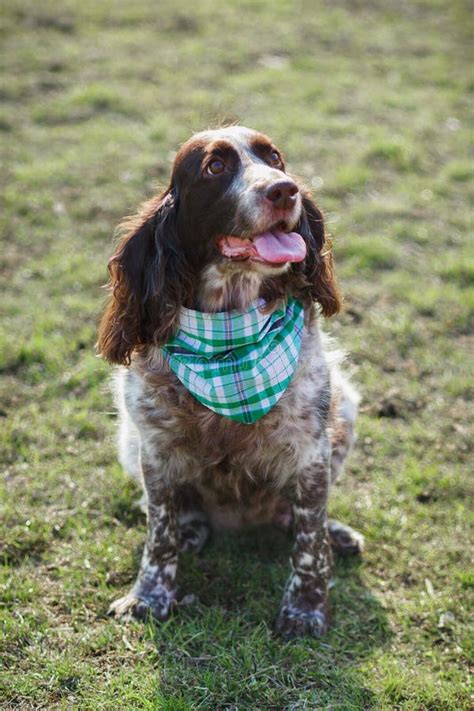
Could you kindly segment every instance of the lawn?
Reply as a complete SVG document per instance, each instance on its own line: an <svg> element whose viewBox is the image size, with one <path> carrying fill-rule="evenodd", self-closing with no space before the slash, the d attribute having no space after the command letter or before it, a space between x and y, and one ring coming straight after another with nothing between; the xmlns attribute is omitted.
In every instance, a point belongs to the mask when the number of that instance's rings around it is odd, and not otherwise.
<svg viewBox="0 0 474 711"><path fill-rule="evenodd" d="M0 384L2 573L1 704L4 709L194 709L274 710L293 709L469 709L472 701L468 672L472 651L472 573L470 568L469 425L472 414L472 355L473 252L468 240L474 164L469 159L469 96L472 89L468 4L460 1L248 0L237 2L174 0L81 0L10 0L3 5L0 139L2 152ZM288 569L289 539L268 530L216 537L199 557L182 556L181 590L198 598L163 626L118 623L105 616L109 602L125 591L136 573L146 523L135 505L139 493L116 463L114 437L116 422L108 384L110 368L95 356L94 346L114 225L167 180L174 152L193 130L233 119L270 134L284 150L291 169L310 185L327 218L346 307L327 327L351 354L349 363L363 396L358 442L346 473L331 499L330 514L363 531L368 545L363 559L336 561L331 592L334 624L326 638L284 643L270 632Z"/></svg>

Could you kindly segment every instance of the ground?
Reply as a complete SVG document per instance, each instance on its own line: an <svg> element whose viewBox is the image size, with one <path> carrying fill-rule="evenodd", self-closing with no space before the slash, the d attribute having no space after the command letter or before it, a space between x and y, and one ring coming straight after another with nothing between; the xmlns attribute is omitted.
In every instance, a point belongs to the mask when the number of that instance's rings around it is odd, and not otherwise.
<svg viewBox="0 0 474 711"><path fill-rule="evenodd" d="M0 139L2 146L2 288L0 428L5 490L2 496L2 708L159 709L174 711L189 709L469 709L469 607L473 578L470 572L468 482L469 415L472 411L468 352L471 344L473 255L468 243L473 163L469 161L470 14L462 1L244 0L238 3L181 0L49 1L12 0L3 7ZM330 593L335 623L326 638L285 643L272 636L271 627L288 570L289 539L268 530L217 537L199 557L183 556L181 592L198 596L165 625L119 624L104 615L111 600L125 592L136 571L144 535L144 519L134 504L139 494L115 462L115 412L107 385L110 368L95 356L94 346L114 225L167 180L173 153L190 132L226 120L236 120L269 133L284 150L291 169L307 182L328 218L346 309L326 326L350 353L349 365L363 396L358 442L345 476L331 498L330 514L363 531L368 545L363 560L338 560Z"/></svg>

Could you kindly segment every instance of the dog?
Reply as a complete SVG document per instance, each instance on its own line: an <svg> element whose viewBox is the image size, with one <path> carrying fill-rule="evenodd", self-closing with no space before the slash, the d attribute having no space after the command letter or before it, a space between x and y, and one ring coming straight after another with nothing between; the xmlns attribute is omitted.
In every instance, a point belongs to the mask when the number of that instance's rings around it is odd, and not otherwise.
<svg viewBox="0 0 474 711"><path fill-rule="evenodd" d="M110 613L118 618L167 619L177 602L176 577L179 550L201 550L211 530L274 523L294 530L291 572L274 629L285 637L323 634L329 627L328 585L333 551L361 552L363 536L347 526L327 518L327 496L352 446L359 396L341 370L339 356L330 349L318 326L322 316L329 317L340 311L341 302L322 214L308 193L286 171L282 154L271 140L260 132L236 125L195 133L177 152L168 189L143 204L136 215L121 223L125 232L109 262L111 294L99 328L98 349L104 359L120 366L114 379L120 415L119 457L123 467L143 484L147 518L147 537L138 577L130 593L111 604ZM259 391L259 384L284 357L271 346L263 357L257 343L254 364L259 373L248 380L258 402L257 415L242 408L230 416L215 387L213 405L203 401L207 380L199 397L192 389L194 381L210 376L206 369L183 376L180 369L183 358L202 367L203 358L183 351L183 322L194 319L228 324L228 318L248 318L248 314L278 339L285 319L290 321L285 333L290 372L281 392L276 392L270 408ZM213 363L219 369L229 353L221 352Z"/></svg>

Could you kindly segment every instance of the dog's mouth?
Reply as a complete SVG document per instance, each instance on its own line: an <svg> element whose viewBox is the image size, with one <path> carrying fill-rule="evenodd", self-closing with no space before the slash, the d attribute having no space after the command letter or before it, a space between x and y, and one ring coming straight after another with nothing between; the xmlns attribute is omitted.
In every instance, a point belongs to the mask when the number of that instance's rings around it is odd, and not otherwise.
<svg viewBox="0 0 474 711"><path fill-rule="evenodd" d="M295 232L284 232L279 224L265 232L253 236L247 239L231 235L220 236L217 242L218 249L223 256L234 261L250 260L275 265L279 265L289 262L302 262L306 256L306 244L301 235Z"/></svg>

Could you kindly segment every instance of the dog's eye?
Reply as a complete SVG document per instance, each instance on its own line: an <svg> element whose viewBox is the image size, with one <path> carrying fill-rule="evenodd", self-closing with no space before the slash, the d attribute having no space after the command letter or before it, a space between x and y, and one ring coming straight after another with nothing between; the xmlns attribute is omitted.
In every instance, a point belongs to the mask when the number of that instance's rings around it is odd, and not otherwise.
<svg viewBox="0 0 474 711"><path fill-rule="evenodd" d="M209 163L207 167L207 171L209 174L216 175L223 172L225 169L225 165L223 161L218 159L214 159Z"/></svg>
<svg viewBox="0 0 474 711"><path fill-rule="evenodd" d="M278 152L274 150L274 151L271 152L270 157L273 166L278 167L282 165L282 161L280 156Z"/></svg>

